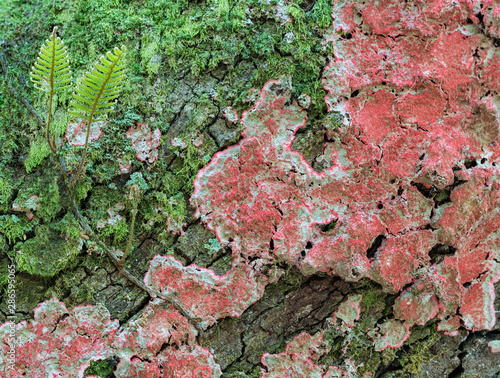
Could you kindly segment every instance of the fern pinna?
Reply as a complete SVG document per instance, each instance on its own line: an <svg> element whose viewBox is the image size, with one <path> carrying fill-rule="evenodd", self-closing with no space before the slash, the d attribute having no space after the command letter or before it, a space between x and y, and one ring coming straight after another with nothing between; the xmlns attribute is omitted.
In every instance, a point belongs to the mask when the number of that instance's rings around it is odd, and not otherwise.
<svg viewBox="0 0 500 378"><path fill-rule="evenodd" d="M71 87L72 76L67 52L61 39L56 37L57 27L54 27L51 37L45 43L41 48L36 61L30 73L30 78L36 88L49 94L49 108L46 126L46 137L49 145L53 153L56 154L56 146L54 140L50 138L50 127L52 112L52 105L54 93L60 90Z"/></svg>
<svg viewBox="0 0 500 378"><path fill-rule="evenodd" d="M108 112L112 111L116 102L114 101L119 95L125 75L125 45L120 48L116 48L111 52L107 52L105 56L101 56L99 61L91 71L86 73L78 84L73 95L74 101L70 102L73 108L69 113L84 120L87 126L85 144L81 161L70 187L72 188L84 170L91 123L103 120Z"/></svg>

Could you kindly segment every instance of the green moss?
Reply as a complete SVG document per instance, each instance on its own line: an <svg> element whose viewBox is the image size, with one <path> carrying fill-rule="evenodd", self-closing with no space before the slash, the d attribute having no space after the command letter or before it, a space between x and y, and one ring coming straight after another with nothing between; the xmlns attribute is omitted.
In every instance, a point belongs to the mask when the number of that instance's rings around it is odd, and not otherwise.
<svg viewBox="0 0 500 378"><path fill-rule="evenodd" d="M104 360L91 361L90 365L85 371L84 376L98 376L102 378L114 377L113 371L116 369L117 361L113 358L109 358Z"/></svg>
<svg viewBox="0 0 500 378"><path fill-rule="evenodd" d="M11 198L15 188L15 184L9 171L6 169L0 172L0 211L8 211ZM4 168L0 166L0 169Z"/></svg>
<svg viewBox="0 0 500 378"><path fill-rule="evenodd" d="M325 356L320 359L320 363L329 366L338 366L342 365L346 358L353 360L358 368L359 376L365 372L370 372L375 373L381 362L381 354L373 350L373 340L367 336L366 329L358 323L350 332L348 336L344 334L332 327L328 327L324 337L328 342L331 347L331 351Z"/></svg>
<svg viewBox="0 0 500 378"><path fill-rule="evenodd" d="M68 213L64 217L49 224L39 224L34 227L35 236L23 242L16 243L12 251L8 252L9 256L15 260L19 269L33 275L45 277L51 277L58 273L69 265L80 251L82 244L79 234L80 231L78 223L72 214Z"/></svg>
<svg viewBox="0 0 500 378"><path fill-rule="evenodd" d="M180 224L184 222L186 216L187 206L185 199L181 192L179 192L173 196L167 197L167 193L156 191L148 195L146 199L147 206L143 206L144 214L144 219L148 220L144 227L148 230L155 228L157 232L165 228L165 220L169 217L176 222Z"/></svg>
<svg viewBox="0 0 500 378"><path fill-rule="evenodd" d="M146 70L149 76L151 76L158 73L160 69L161 57L158 53L159 51L159 46L158 42L159 38L157 35L153 35L145 34L142 39L141 60L142 66L141 68Z"/></svg>
<svg viewBox="0 0 500 378"><path fill-rule="evenodd" d="M136 185L143 191L147 191L149 188L141 172L135 172L131 174L129 181L127 181L126 185L129 186Z"/></svg>
<svg viewBox="0 0 500 378"><path fill-rule="evenodd" d="M8 261L2 261L2 264L0 264L0 292L4 291L2 290L7 284L9 280L9 276L8 278L9 272L8 268L9 264Z"/></svg>
<svg viewBox="0 0 500 378"><path fill-rule="evenodd" d="M402 354L398 359L398 361L403 368L403 373L410 374L419 374L424 364L437 357L431 349L440 338L441 336L438 332L436 326L436 322L432 322L424 326L416 326L412 328L412 332L409 339L405 344L407 344L407 348L405 348Z"/></svg>
<svg viewBox="0 0 500 378"><path fill-rule="evenodd" d="M33 227L33 223L28 220L25 215L18 216L13 214L7 215L0 215L0 232L6 239L8 243L12 243L18 240L22 239L25 234L31 231Z"/></svg>
<svg viewBox="0 0 500 378"><path fill-rule="evenodd" d="M120 243L126 240L129 230L129 226L126 219L127 214L130 212L131 206L126 207L126 192L104 186L98 186L93 189L85 215L92 219L92 226L101 237L110 238L116 247L116 243ZM108 210L116 213L110 221L111 216Z"/></svg>
<svg viewBox="0 0 500 378"><path fill-rule="evenodd" d="M28 158L24 162L27 172L30 173L34 167L38 166L45 158L51 154L50 148L46 140L45 140L39 138L31 143L31 144Z"/></svg>
<svg viewBox="0 0 500 378"><path fill-rule="evenodd" d="M359 293L362 295L361 307L364 313L368 313L371 309L378 308L385 308L385 302L380 298L382 298L380 289L374 289L370 290L365 290Z"/></svg>

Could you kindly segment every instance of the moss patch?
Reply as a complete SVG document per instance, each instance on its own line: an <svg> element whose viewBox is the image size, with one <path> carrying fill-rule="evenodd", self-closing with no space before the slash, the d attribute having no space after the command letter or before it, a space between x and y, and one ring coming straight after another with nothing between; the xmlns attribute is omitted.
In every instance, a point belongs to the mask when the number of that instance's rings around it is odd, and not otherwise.
<svg viewBox="0 0 500 378"><path fill-rule="evenodd" d="M8 252L9 256L15 260L19 269L33 275L45 277L52 277L68 266L79 252L82 246L82 241L79 235L80 230L78 223L72 214L66 214L62 219L53 222L48 225L44 224L36 225L34 228L35 236L23 242L16 243L12 251Z"/></svg>

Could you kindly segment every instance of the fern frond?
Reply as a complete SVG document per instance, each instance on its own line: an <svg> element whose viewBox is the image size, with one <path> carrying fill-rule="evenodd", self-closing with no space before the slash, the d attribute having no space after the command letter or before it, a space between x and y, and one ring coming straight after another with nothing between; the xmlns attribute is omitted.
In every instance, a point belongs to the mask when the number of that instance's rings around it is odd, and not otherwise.
<svg viewBox="0 0 500 378"><path fill-rule="evenodd" d="M113 52L109 52L104 56L100 57L100 62L96 63L95 68L85 74L80 83L78 83L73 96L74 101L70 102L73 108L70 112L71 114L84 119L104 114L113 110L115 104L121 90L123 80L125 79L125 47L121 45L121 48L115 48ZM93 119L89 122L97 121L97 119Z"/></svg>
<svg viewBox="0 0 500 378"><path fill-rule="evenodd" d="M51 37L42 45L36 61L30 73L30 80L34 83L34 87L47 93L49 97L49 107L46 128L46 137L53 154L57 153L55 139L50 137L50 126L51 122L53 98L56 91L71 87L72 77L69 62L68 55L63 42L56 34L58 28L54 27Z"/></svg>
<svg viewBox="0 0 500 378"><path fill-rule="evenodd" d="M52 34L45 42L41 48L36 61L30 73L30 78L36 88L50 94L63 89L71 87L72 78L68 56L66 49L62 40L56 36L57 27Z"/></svg>
<svg viewBox="0 0 500 378"><path fill-rule="evenodd" d="M116 48L111 52L107 52L105 56L100 57L100 62L95 63L95 68L85 74L73 93L72 109L68 112L75 116L86 120L87 128L85 143L81 161L73 180L70 184L70 189L72 189L76 182L84 173L89 137L90 127L93 122L104 120L107 113L112 111L121 90L122 84L125 77L125 45L120 48Z"/></svg>

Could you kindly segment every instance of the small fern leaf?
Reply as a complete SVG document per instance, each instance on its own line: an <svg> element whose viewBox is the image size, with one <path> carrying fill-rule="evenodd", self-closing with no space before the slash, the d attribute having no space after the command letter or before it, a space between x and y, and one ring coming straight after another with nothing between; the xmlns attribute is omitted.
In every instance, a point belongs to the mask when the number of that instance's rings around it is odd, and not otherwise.
<svg viewBox="0 0 500 378"><path fill-rule="evenodd" d="M86 73L76 87L71 104L73 108L69 113L84 119L91 119L90 122L101 120L105 114L112 111L121 90L123 81L125 78L125 45L120 48L115 48L112 52L108 52L105 56L101 56L99 61L91 71Z"/></svg>
<svg viewBox="0 0 500 378"><path fill-rule="evenodd" d="M57 91L71 87L72 77L67 51L62 40L56 36L57 27L55 27L52 34L41 47L39 54L30 74L30 78L36 88L47 93L52 94Z"/></svg>

